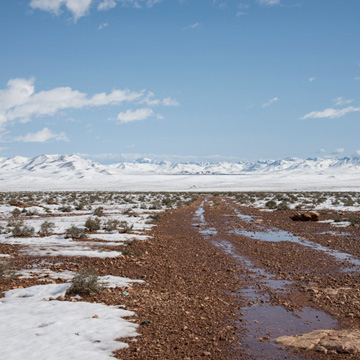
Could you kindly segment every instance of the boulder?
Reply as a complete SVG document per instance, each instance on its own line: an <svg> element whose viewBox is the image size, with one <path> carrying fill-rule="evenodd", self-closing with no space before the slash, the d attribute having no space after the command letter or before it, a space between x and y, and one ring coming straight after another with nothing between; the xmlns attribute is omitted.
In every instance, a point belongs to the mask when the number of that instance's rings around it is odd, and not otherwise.
<svg viewBox="0 0 360 360"><path fill-rule="evenodd" d="M320 214L317 212L316 212L310 211L312 212L296 213L289 217L294 221L319 221L320 219Z"/></svg>

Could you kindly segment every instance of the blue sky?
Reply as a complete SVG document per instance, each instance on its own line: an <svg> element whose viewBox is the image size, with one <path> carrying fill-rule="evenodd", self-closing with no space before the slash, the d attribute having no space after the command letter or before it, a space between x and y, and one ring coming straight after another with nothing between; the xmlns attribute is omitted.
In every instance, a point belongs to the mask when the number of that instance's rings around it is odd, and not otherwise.
<svg viewBox="0 0 360 360"><path fill-rule="evenodd" d="M360 45L360 2L356 0L136 0L3 0L0 6L0 157L19 155L30 157L45 153L80 154L105 163L148 157L158 160L194 161L201 160L252 160L289 157L342 156L360 155Z"/></svg>

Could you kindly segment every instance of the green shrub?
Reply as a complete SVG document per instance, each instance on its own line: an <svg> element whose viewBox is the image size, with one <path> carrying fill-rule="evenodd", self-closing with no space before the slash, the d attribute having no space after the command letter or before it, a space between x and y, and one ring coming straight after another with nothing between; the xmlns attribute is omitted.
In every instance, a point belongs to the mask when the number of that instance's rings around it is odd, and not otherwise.
<svg viewBox="0 0 360 360"><path fill-rule="evenodd" d="M266 201L265 206L270 209L275 209L277 205L277 203L273 200L271 200L267 202Z"/></svg>
<svg viewBox="0 0 360 360"><path fill-rule="evenodd" d="M17 208L15 208L11 213L14 218L16 218L20 216L21 212L22 211Z"/></svg>
<svg viewBox="0 0 360 360"><path fill-rule="evenodd" d="M151 214L153 215L149 215L148 218L149 220L146 222L150 224L155 224L160 221L161 215L159 214Z"/></svg>
<svg viewBox="0 0 360 360"><path fill-rule="evenodd" d="M99 207L94 210L94 215L99 217L104 216L104 209L103 207Z"/></svg>
<svg viewBox="0 0 360 360"><path fill-rule="evenodd" d="M86 220L85 224L85 228L89 231L95 231L99 230L101 226L101 222L99 218L98 217L94 218L90 217Z"/></svg>
<svg viewBox="0 0 360 360"><path fill-rule="evenodd" d="M14 276L15 272L13 268L13 264L10 261L6 260L0 260L0 279L4 279L5 278Z"/></svg>
<svg viewBox="0 0 360 360"><path fill-rule="evenodd" d="M120 225L121 224L119 220L114 219L110 219L106 221L103 226L103 230L105 230L109 232L112 231L117 230L117 229Z"/></svg>
<svg viewBox="0 0 360 360"><path fill-rule="evenodd" d="M25 223L21 220L17 220L19 221L12 222L8 222L8 226L11 230L11 235L14 237L25 237L34 236L35 231L33 227L30 227L24 224Z"/></svg>
<svg viewBox="0 0 360 360"><path fill-rule="evenodd" d="M65 238L69 238L78 239L86 238L87 237L84 231L84 230L79 228L74 225L73 224L70 228L66 229L65 236Z"/></svg>
<svg viewBox="0 0 360 360"><path fill-rule="evenodd" d="M41 236L47 236L53 233L55 229L55 223L49 221L45 221L40 225L40 229L38 233Z"/></svg>
<svg viewBox="0 0 360 360"><path fill-rule="evenodd" d="M133 225L129 225L126 221L121 221L119 225L120 227L119 233L130 233L133 229Z"/></svg>
<svg viewBox="0 0 360 360"><path fill-rule="evenodd" d="M59 211L64 212L71 212L72 210L71 206L62 206L58 208Z"/></svg>
<svg viewBox="0 0 360 360"><path fill-rule="evenodd" d="M99 281L97 273L94 269L89 269L87 270L81 271L76 274L72 280L72 283L70 287L67 291L67 294L74 295L87 295L95 293L98 293L102 291L104 287Z"/></svg>

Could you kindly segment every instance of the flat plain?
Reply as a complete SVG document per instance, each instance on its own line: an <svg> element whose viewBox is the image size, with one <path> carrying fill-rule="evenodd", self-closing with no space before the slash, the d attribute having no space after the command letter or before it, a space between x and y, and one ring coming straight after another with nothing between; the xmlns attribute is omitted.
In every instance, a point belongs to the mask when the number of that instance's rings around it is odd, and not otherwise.
<svg viewBox="0 0 360 360"><path fill-rule="evenodd" d="M358 287L360 264L360 194L355 192L290 192L164 193L78 192L1 192L0 221L0 286L1 338L5 340L2 350L4 358L27 359L108 359L114 356L119 359L356 359L360 358L359 324L360 294ZM297 214L311 216L305 221L294 221L290 218Z"/></svg>

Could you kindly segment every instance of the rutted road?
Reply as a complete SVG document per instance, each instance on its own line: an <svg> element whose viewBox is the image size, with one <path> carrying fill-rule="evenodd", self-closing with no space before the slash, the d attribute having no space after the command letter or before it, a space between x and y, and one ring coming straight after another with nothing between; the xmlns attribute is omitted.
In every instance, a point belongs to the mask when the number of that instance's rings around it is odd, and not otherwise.
<svg viewBox="0 0 360 360"><path fill-rule="evenodd" d="M360 294L358 289L359 273L357 263L360 255L359 229L352 228L335 235L330 235L331 229L329 223L294 223L289 218L291 211L270 213L238 206L230 199L209 196L199 200L190 206L164 213L158 226L153 232L153 239L149 242L136 242L132 248L142 256L136 259L129 259L123 268L126 276L137 278L141 276L148 283L148 287L138 286L127 302L127 307L139 314L140 331L141 335L128 350L118 352L118 357L122 359L273 359L333 359L344 358L359 359L360 355L338 354L335 349L328 351L323 346L305 351L300 351L278 345L275 340L278 336L302 334L318 329L359 329ZM322 216L329 218L337 216L330 213ZM289 238L283 239L284 233Z"/></svg>

